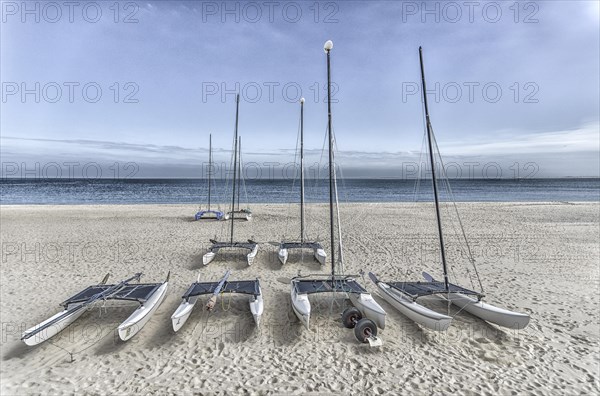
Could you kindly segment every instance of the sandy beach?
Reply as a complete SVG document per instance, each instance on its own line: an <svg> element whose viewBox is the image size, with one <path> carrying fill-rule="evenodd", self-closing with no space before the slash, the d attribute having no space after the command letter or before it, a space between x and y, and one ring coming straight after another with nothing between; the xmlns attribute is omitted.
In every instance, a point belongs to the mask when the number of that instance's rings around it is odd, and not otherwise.
<svg viewBox="0 0 600 396"><path fill-rule="evenodd" d="M312 330L305 330L291 310L289 278L299 273L327 272L308 254L303 258L292 255L285 267L278 262L275 243L284 236L295 238L299 231L297 205L252 205L254 216L251 222L236 222L236 240L254 239L261 244L253 266L248 267L243 253L220 254L205 268L201 262L211 237L227 238L229 222L194 222L195 205L2 206L0 212L2 254L1 277L1 391L2 395L29 394L300 394L495 394L591 394L599 392L600 341L599 304L600 271L599 203L458 203L459 209L488 303L532 315L528 328L519 331L502 329L451 307L449 313L456 318L445 334L423 330L377 296L375 285L366 277L361 281L387 312L386 328L379 333L385 344L378 350L356 342L352 332L342 326L338 316L344 307L323 297L311 298L313 306ZM346 272L373 271L385 280L422 280L421 270L440 276L434 212L431 203L410 204L342 204L341 212ZM121 342L114 329L136 308L134 304L110 303L85 313L75 324L50 341L31 348L19 340L22 331L59 312L61 302L110 273L113 282L143 271L143 282L161 282L172 271L167 298L141 332L128 342ZM266 306L260 327L256 330L245 296L224 297L210 316L199 303L184 327L174 334L170 319L187 287L200 275L203 281L218 280L228 267L233 271L231 279L260 279ZM446 240L452 279L471 288L467 256L449 221ZM307 210L309 236L320 239L329 252L327 205L310 205ZM424 299L423 304L445 313L449 307L439 299Z"/></svg>

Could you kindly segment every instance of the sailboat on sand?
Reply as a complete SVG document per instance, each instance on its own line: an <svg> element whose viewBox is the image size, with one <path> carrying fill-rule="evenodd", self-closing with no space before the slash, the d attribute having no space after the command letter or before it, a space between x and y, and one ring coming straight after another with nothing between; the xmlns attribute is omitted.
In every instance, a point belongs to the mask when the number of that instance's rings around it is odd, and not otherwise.
<svg viewBox="0 0 600 396"><path fill-rule="evenodd" d="M220 242L214 239L209 240L213 244L209 247L208 252L203 255L203 265L206 265L210 263L218 252L223 249L233 249L237 250L241 249L249 251L247 255L247 261L248 265L252 264L257 253L258 249L258 244L250 239L245 242L240 242L234 241L234 227L237 211L235 210L236 198L236 182L238 174L238 148L239 140L238 131L239 109L239 93L236 97L236 113L234 139L233 164L233 174L232 195L232 199L230 215L227 219L231 222L229 241L224 241Z"/></svg>
<svg viewBox="0 0 600 396"><path fill-rule="evenodd" d="M31 346L39 344L55 336L93 307L101 305L101 311L108 300L135 302L139 304L136 310L124 321L118 327L118 333L121 340L127 341L139 332L149 320L164 300L168 287L170 271L163 283L133 283L140 280L143 274L139 273L116 284L106 284L110 275L108 273L99 284L90 286L61 303L64 310L35 326L24 331L21 338L25 344Z"/></svg>
<svg viewBox="0 0 600 396"><path fill-rule="evenodd" d="M212 170L213 170L212 161L212 133L209 137L209 162L207 171L208 181L208 203L206 211L201 208L199 210L195 215L195 220L206 219L222 220L225 216L223 212L219 210L211 210Z"/></svg>
<svg viewBox="0 0 600 396"><path fill-rule="evenodd" d="M443 281L437 281L427 273L423 272L425 282L404 281L400 282L380 281L374 273L369 273L369 277L377 286L382 297L393 306L409 318L422 326L435 331L445 331L450 325L453 317L439 313L417 303L418 298L426 296L436 295L441 297L460 308L488 322L504 327L514 329L522 329L526 327L530 319L529 315L515 312L487 304L482 301L484 294L471 290L449 282L447 264L439 202L438 191L433 147L435 140L429 114L426 92L426 88L422 50L420 46L419 53L421 70L422 90L425 114L426 128L432 178L432 182L440 249L440 253L443 275Z"/></svg>
<svg viewBox="0 0 600 396"><path fill-rule="evenodd" d="M337 199L337 191L333 150L334 145L332 128L331 105L330 53L333 46L332 41L326 41L324 48L327 57L328 104L329 169L329 205L331 252L331 275L324 276L324 274L293 277L291 281L291 298L293 311L305 327L309 328L311 312L311 306L308 295L319 293L338 293L345 298L349 298L354 306L346 309L342 315L342 321L347 328L354 328L354 334L359 341L364 343L368 342L371 346L378 346L382 345L381 339L377 337L377 328L385 328L385 320L386 314L384 310L362 286L356 281L354 276L336 272L336 247L334 229L334 195Z"/></svg>
<svg viewBox="0 0 600 396"><path fill-rule="evenodd" d="M186 322L190 316L194 307L201 295L211 295L206 304L206 310L210 312L215 308L218 297L224 294L245 294L250 295L249 302L249 306L257 327L260 323L260 319L264 309L264 305L259 279L253 280L230 281L231 270L227 270L225 274L220 281L214 282L200 282L200 274L197 282L193 283L182 297L183 301L174 313L171 318L174 331L178 331Z"/></svg>
<svg viewBox="0 0 600 396"><path fill-rule="evenodd" d="M238 139L238 145L237 154L238 158L237 175L237 198L237 208L233 208L225 214L225 219L228 220L234 216L236 220L243 220L250 221L252 218L252 213L249 207L243 208L240 207L240 198L242 187L243 177L242 150L241 146L242 140L241 135ZM234 190L234 197L236 194ZM245 184L243 184L243 185L245 189Z"/></svg>
<svg viewBox="0 0 600 396"><path fill-rule="evenodd" d="M304 98L300 98L300 103L300 184L300 237L299 241L282 241L279 246L278 257L282 264L286 264L288 257L288 251L291 249L312 249L314 257L321 265L325 265L326 255L325 251L320 243L315 241L311 242L306 240L305 223L305 218L304 173L304 147L303 143L304 139L303 129L304 125L303 121L304 117Z"/></svg>

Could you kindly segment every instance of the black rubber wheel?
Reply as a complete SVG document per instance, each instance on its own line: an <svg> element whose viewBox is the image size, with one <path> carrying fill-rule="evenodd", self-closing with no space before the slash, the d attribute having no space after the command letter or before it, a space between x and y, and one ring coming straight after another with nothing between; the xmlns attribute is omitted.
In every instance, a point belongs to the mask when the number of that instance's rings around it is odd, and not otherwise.
<svg viewBox="0 0 600 396"><path fill-rule="evenodd" d="M360 311L355 307L348 307L342 314L342 319L343 325L347 328L354 328L357 322L358 322L362 319L362 315Z"/></svg>
<svg viewBox="0 0 600 396"><path fill-rule="evenodd" d="M364 343L368 342L367 339L372 336L377 336L377 327L375 323L369 319L365 318L358 321L358 322L354 328L354 332L355 336L359 342Z"/></svg>

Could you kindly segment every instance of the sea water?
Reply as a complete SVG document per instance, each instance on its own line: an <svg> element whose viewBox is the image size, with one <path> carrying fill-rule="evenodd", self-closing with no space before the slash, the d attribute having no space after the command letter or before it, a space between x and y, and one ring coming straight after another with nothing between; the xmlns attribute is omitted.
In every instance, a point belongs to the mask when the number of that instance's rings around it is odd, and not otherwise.
<svg viewBox="0 0 600 396"><path fill-rule="evenodd" d="M0 179L0 204L146 204L203 203L207 202L208 182L203 179L7 179ZM457 179L449 181L454 201L487 202L521 202L600 201L600 178L570 178L564 179ZM432 180L368 179L344 179L337 184L340 202L397 202L432 201ZM280 203L299 202L299 184L297 180L276 179L272 180L249 180L239 185L240 201L246 203ZM306 202L329 202L329 184L327 180L318 179L305 181L305 192ZM223 180L213 180L211 199L213 203L230 204L232 195L231 184ZM451 197L445 183L439 181L440 198L448 201Z"/></svg>

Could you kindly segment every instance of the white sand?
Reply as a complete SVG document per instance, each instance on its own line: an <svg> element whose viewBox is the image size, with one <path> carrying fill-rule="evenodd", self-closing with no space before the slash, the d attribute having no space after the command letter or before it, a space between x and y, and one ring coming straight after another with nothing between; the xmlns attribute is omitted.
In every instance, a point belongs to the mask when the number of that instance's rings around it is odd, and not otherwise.
<svg viewBox="0 0 600 396"><path fill-rule="evenodd" d="M303 329L290 308L289 285L283 281L302 269L304 273L323 271L309 256L303 264L292 256L285 266L280 265L273 245L288 229L290 237L297 226L297 208L283 205L254 205L254 219L248 223L236 223L239 241L252 236L262 243L254 265L248 268L242 254L221 255L205 268L200 261L210 238L223 233L224 224L190 221L197 208L192 205L102 206L2 206L0 212L2 252L1 279L1 394L133 394L141 391L154 393L259 394L381 394L389 392L411 394L550 394L590 394L599 392L599 243L600 204L559 204L469 203L459 205L489 303L531 314L531 325L523 331L503 330L464 313L457 315L449 331L441 334L421 329L376 296L388 314L387 327L380 333L385 343L379 351L357 343L352 332L340 326L338 306L330 313L327 299L313 299L313 330ZM419 278L423 269L439 277L436 231L432 208L429 204L352 204L341 207L347 273L371 270L384 279ZM21 331L58 312L60 302L110 273L113 281L143 270L146 282L162 281L170 269L171 280L167 298L143 330L127 344L119 341L114 329L135 307L112 302L101 316L97 308L87 313L60 336L37 347L27 347L19 340ZM186 325L175 335L169 319L187 288L200 272L203 280L217 280L227 268L233 268L232 279L260 278L265 300L265 310L260 329L255 329L245 296L227 297L209 317L199 303ZM459 282L470 287L465 271L467 262L448 224L449 259ZM309 207L310 233L321 236L328 251L326 205ZM444 312L448 307L433 298L423 302ZM362 285L374 292L377 288L366 278ZM68 354L62 348L75 352L72 364Z"/></svg>

